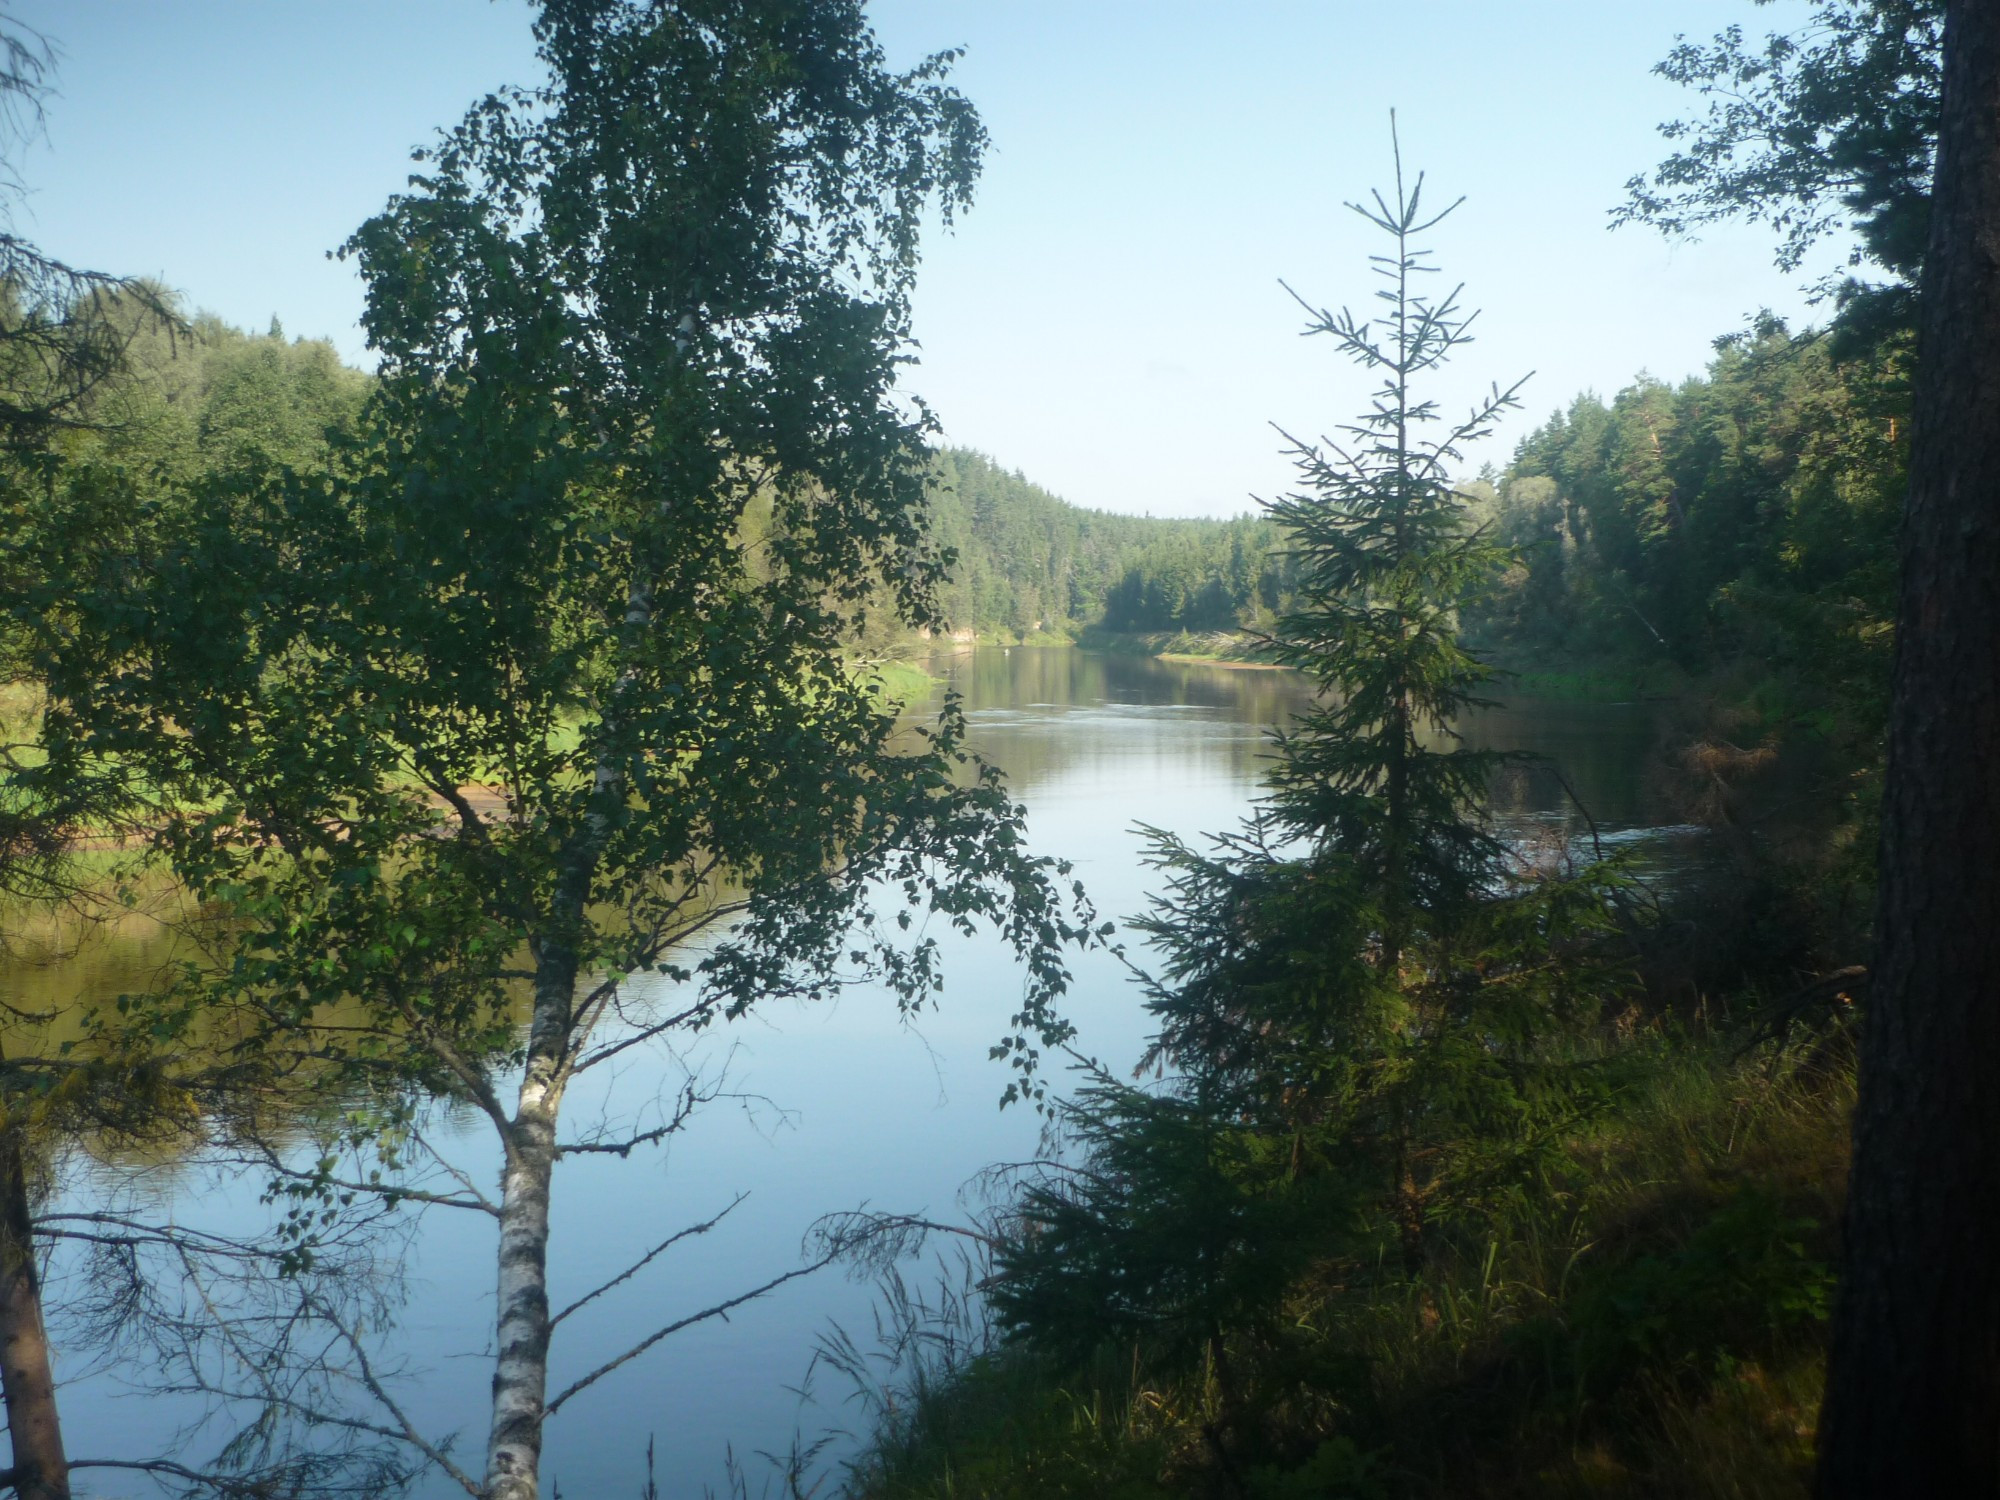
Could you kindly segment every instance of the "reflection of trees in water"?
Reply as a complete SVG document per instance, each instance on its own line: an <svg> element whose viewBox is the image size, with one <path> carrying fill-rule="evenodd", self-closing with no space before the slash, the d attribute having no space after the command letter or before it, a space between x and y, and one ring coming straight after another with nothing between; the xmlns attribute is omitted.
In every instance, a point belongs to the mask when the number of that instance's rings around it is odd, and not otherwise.
<svg viewBox="0 0 2000 1500"><path fill-rule="evenodd" d="M934 660L929 669L952 680L973 712L978 748L1004 768L1016 792L1028 793L1074 770L1113 759L1170 755L1247 782L1261 775L1269 730L1282 725L1310 701L1309 687L1298 675L1060 648L988 649ZM1469 748L1522 750L1547 760L1504 770L1492 788L1494 814L1505 819L1565 817L1571 812L1565 778L1601 828L1643 827L1668 820L1649 789L1646 769L1655 736L1654 713L1645 705L1517 699L1474 714L1460 729Z"/></svg>
<svg viewBox="0 0 2000 1500"><path fill-rule="evenodd" d="M946 659L934 665L950 674L972 707L1087 706L1103 701L1162 707L1200 707L1226 711L1247 722L1271 722L1308 700L1303 680L1290 672L1186 662L1171 662L1148 656L1100 653L1069 648L1021 648L980 651Z"/></svg>
<svg viewBox="0 0 2000 1500"><path fill-rule="evenodd" d="M1589 815L1604 829L1643 827L1672 821L1653 788L1647 770L1657 733L1652 710L1642 704L1603 704L1517 699L1477 713L1460 728L1467 744L1477 748L1522 750L1543 758L1543 762L1509 768L1496 777L1491 790L1493 811L1499 818L1569 814L1572 806L1562 784L1565 778Z"/></svg>
<svg viewBox="0 0 2000 1500"><path fill-rule="evenodd" d="M1291 673L1186 663L1057 647L984 650L931 662L930 670L949 679L964 696L971 714L976 748L1003 768L1015 793L1025 795L1083 768L1123 762L1171 762L1248 784L1260 773L1269 731L1309 701L1304 681Z"/></svg>
<svg viewBox="0 0 2000 1500"><path fill-rule="evenodd" d="M308 1500L399 1494L414 1471L391 1428L354 1417L344 1405L366 1361L386 1352L403 1295L401 1260L416 1225L390 1205L324 1193L257 1202L281 1155L315 1161L344 1130L345 1103L325 1090L309 1051L291 1068L246 1067L233 1031L216 1015L164 1037L127 1024L124 996L159 1015L184 1000L195 976L227 962L231 935L170 882L86 850L76 854L61 901L0 904L0 1053L6 1128L0 1131L0 1201L5 1255L17 1258L6 1311L10 1425L26 1407L40 1434L39 1448L15 1439L14 1489L42 1500L68 1500L70 1471L105 1469L202 1494L284 1494ZM111 1390L168 1399L136 1422L106 1422L104 1405ZM53 1381L37 1386L23 1348L45 1369L59 1351L66 1373L59 1421ZM65 1435L82 1438L80 1457L66 1450Z"/></svg>
<svg viewBox="0 0 2000 1500"><path fill-rule="evenodd" d="M39 1055L48 1044L81 1037L79 1007L110 1000L121 994L146 994L160 987L174 962L189 956L184 911L169 907L171 892L133 909L121 908L107 882L105 890L86 890L71 909L9 905L0 909L0 988L12 1009L0 1017L0 1046L7 1056ZM28 1018L52 1016L46 1024Z"/></svg>

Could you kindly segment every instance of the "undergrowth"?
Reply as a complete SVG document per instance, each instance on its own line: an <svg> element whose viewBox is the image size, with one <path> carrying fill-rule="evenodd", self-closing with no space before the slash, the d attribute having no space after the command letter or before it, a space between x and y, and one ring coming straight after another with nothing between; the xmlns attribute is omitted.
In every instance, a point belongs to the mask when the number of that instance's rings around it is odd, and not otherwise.
<svg viewBox="0 0 2000 1500"><path fill-rule="evenodd" d="M1546 1183L1504 1236L1442 1244L1415 1276L1394 1265L1319 1264L1293 1287L1282 1335L1229 1348L1246 1399L1226 1437L1211 1370L1159 1373L1143 1348L1104 1349L1080 1369L995 1338L979 1310L976 1265L928 1296L893 1281L875 1353L838 1337L824 1354L860 1392L874 1436L848 1470L846 1492L860 1500L997 1500L1074 1496L1108 1500L1207 1495L1267 1500L1313 1497L1769 1497L1806 1494L1853 1085L1844 1033L1836 1032L1743 1054L1717 1037L1635 1043L1643 1064L1621 1107L1595 1121L1573 1144L1571 1172Z"/></svg>

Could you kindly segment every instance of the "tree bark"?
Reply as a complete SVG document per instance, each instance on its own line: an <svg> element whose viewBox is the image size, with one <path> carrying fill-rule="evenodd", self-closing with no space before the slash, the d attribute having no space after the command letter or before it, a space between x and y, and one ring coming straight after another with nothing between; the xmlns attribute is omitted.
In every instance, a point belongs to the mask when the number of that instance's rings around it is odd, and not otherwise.
<svg viewBox="0 0 2000 1500"><path fill-rule="evenodd" d="M551 1321L546 1275L552 1177L557 1154L556 1131L562 1092L561 1067L570 1038L576 969L573 953L557 950L540 961L527 1061L506 1146L500 1209L495 1363L492 1387L492 1419L485 1484L487 1500L538 1500Z"/></svg>
<svg viewBox="0 0 2000 1500"><path fill-rule="evenodd" d="M37 1270L25 1159L17 1131L0 1127L0 1396L4 1398L13 1458L11 1485L19 1500L70 1500L71 1491L59 1420L50 1349L44 1326L41 1284Z"/></svg>
<svg viewBox="0 0 2000 1500"><path fill-rule="evenodd" d="M556 1132L567 1067L582 1042L574 1001L580 960L567 934L584 930L591 883L621 805L626 781L622 768L607 754L595 766L591 806L578 839L570 849L547 916L546 934L537 944L535 991L526 1062L515 1114L505 1141L498 1256L497 1342L485 1493L488 1500L538 1500L540 1459L547 1398L547 1359L553 1326L546 1282L552 1176L558 1153ZM653 585L636 577L628 583L625 625L635 635L651 624ZM629 663L617 680L606 724L638 676ZM658 509L663 522L670 516L666 501Z"/></svg>
<svg viewBox="0 0 2000 1500"><path fill-rule="evenodd" d="M2000 1494L2000 1102L2000 747L2000 5L1991 0L1950 0L1944 36L1943 103L1929 245L1922 281L1916 405L1890 724L1872 994L1864 1024L1841 1292L1836 1308L1816 1489L1821 1500Z"/></svg>

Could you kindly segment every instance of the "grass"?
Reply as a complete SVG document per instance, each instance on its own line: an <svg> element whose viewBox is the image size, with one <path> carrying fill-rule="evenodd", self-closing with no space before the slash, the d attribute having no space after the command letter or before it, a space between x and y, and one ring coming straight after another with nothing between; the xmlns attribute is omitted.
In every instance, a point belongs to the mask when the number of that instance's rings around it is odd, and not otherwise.
<svg viewBox="0 0 2000 1500"><path fill-rule="evenodd" d="M1285 1337L1232 1352L1255 1414L1231 1478L1213 1460L1214 1393L1199 1372L1150 1376L1131 1350L1107 1353L1088 1370L1063 1369L1031 1351L957 1333L954 1358L877 1382L875 1442L852 1469L847 1493L864 1500L994 1500L1017 1496L1158 1497L1238 1494L1247 1500L1584 1497L1805 1496L1853 1089L1842 1035L1738 1058L1722 1039L1654 1037L1628 1047L1634 1077L1618 1110L1576 1132L1568 1174L1544 1183L1503 1234L1441 1246L1420 1276L1327 1266L1294 1288Z"/></svg>
<svg viewBox="0 0 2000 1500"><path fill-rule="evenodd" d="M1715 1046L1666 1048L1628 1104L1577 1146L1578 1175L1553 1189L1509 1243L1489 1247L1483 1266L1465 1252L1394 1301L1351 1310L1342 1341L1364 1353L1382 1410L1386 1451L1406 1480L1399 1493L1446 1496L1804 1494L1840 1195L1845 1179L1851 1074L1810 1049L1738 1062Z"/></svg>
<svg viewBox="0 0 2000 1500"><path fill-rule="evenodd" d="M922 703L937 688L938 680L916 663L899 658L869 662L856 669L867 677L879 701L886 706L902 708Z"/></svg>
<svg viewBox="0 0 2000 1500"><path fill-rule="evenodd" d="M1241 632L1171 632L1137 633L1113 632L1093 627L1085 631L1078 644L1091 649L1119 654L1152 656L1173 661L1273 666L1251 636Z"/></svg>

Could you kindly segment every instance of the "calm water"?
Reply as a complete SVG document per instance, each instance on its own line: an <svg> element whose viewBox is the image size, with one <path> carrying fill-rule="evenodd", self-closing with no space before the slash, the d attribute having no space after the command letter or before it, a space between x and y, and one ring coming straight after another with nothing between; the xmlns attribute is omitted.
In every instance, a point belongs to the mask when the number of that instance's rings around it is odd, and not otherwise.
<svg viewBox="0 0 2000 1500"><path fill-rule="evenodd" d="M1032 1154L1037 1120L1024 1109L997 1110L1005 1072L985 1055L1019 997L1019 978L995 942L952 943L942 1006L913 1025L900 1024L887 1000L858 993L819 1009L781 1004L704 1041L682 1064L726 1079L737 1099L713 1103L667 1151L646 1159L568 1159L557 1172L550 1281L558 1305L607 1279L669 1233L750 1195L717 1229L686 1244L558 1329L551 1374L557 1389L652 1329L798 1265L801 1235L819 1214L863 1205L953 1218L963 1185L990 1162ZM1143 910L1149 883L1132 825L1142 821L1190 836L1231 826L1255 794L1269 729L1303 704L1302 683L1290 674L1178 664L1057 649L1018 649L961 656L946 667L969 704L977 748L1007 772L1040 851L1070 859L1103 913L1115 917ZM794 1393L818 1335L835 1319L858 1334L870 1326L871 1289L823 1271L718 1321L685 1331L603 1381L550 1421L544 1483L571 1497L637 1497L649 1436L657 1445L661 1494L677 1500L720 1489L732 1450L757 1494L768 1470L756 1454L860 1420L826 1382L808 1406ZM491 1224L481 1216L432 1210L415 1244L402 1323L402 1396L426 1431L459 1434L458 1450L475 1468L484 1444L493 1269ZM1616 836L1659 822L1644 793L1650 721L1642 707L1517 702L1484 712L1464 727L1470 743L1550 755L1606 833ZM72 1455L123 1456L168 1451L184 1409L129 1393L120 1371L82 1375L64 1405ZM1119 966L1101 955L1079 965L1071 1003L1081 1049L1122 1068L1139 1054L1146 1027L1133 990ZM656 1057L573 1093L566 1108L574 1127L639 1120L680 1074ZM1573 822L1561 783L1548 770L1511 774L1496 795L1504 825L1520 835ZM162 1190L183 1217L253 1222L258 1181L204 1183L174 1177ZM161 955L138 928L95 957L89 983L116 991ZM455 1160L483 1182L494 1179L497 1159L486 1126L460 1120L439 1126ZM48 969L32 978L48 999L76 980ZM101 1494L135 1493L89 1477ZM463 1493L435 1480L425 1494ZM183 1456L208 1456L198 1439Z"/></svg>

